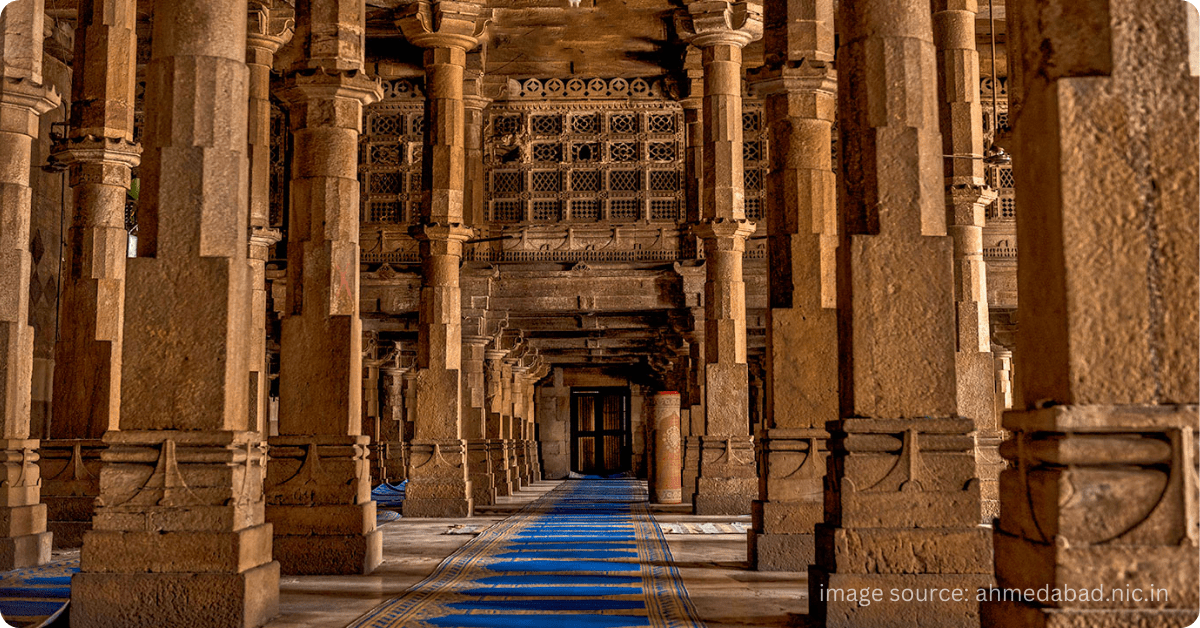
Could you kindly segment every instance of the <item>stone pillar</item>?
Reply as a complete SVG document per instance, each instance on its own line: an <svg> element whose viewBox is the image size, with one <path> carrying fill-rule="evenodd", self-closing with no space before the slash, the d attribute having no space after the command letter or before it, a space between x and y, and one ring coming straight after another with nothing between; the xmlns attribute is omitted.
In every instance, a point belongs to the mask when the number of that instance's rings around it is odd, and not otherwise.
<svg viewBox="0 0 1200 628"><path fill-rule="evenodd" d="M467 71L468 78L464 84L464 96L463 101L465 118L464 127L464 188L463 192L464 218L468 223L478 229L486 226L486 174L484 160L484 129L486 125L485 110L492 100L484 96L484 89L482 71ZM473 54L470 60L478 62L479 54Z"/></svg>
<svg viewBox="0 0 1200 628"><path fill-rule="evenodd" d="M947 236L947 211L941 178L942 144L938 124L936 60L929 3L844 0L839 4L839 122L842 142L843 231L837 254L837 271L840 360L840 419L830 425L824 522L816 528L816 564L810 571L810 616L816 626L910 625L967 627L979 624L975 591L991 582L988 530L979 526L979 483L975 476L973 420L959 416L955 374L956 333L952 239ZM965 590L957 602L951 595L931 602L892 601L891 590ZM866 605L828 592L883 589L884 600Z"/></svg>
<svg viewBox="0 0 1200 628"><path fill-rule="evenodd" d="M1021 0L1009 3L1007 17L1015 46L1009 54L1021 77L1013 162L1017 188L1021 319L1014 369L1021 395L1002 423L1013 435L1000 449L1011 466L1000 474L1000 513L994 536L998 587L1078 592L1103 587L1101 596L1051 603L1034 600L988 602L982 606L983 626L1139 625L1186 626L1198 615L1196 430L1198 421L1198 277L1200 158L1197 133L1200 89L1188 63L1188 13L1195 11L1177 0L1079 2ZM1079 45L1080 33L1088 33L1088 46Z"/></svg>
<svg viewBox="0 0 1200 628"><path fill-rule="evenodd" d="M404 452L405 470L405 478L408 479L411 462L411 443L415 433L416 411L416 383L417 371L413 367L403 374L404 419L402 425L402 436Z"/></svg>
<svg viewBox="0 0 1200 628"><path fill-rule="evenodd" d="M80 572L72 580L71 624L89 628L137 625L173 625L185 616L194 627L260 626L277 613L279 564L272 560L272 525L264 522L263 477L266 455L262 434L249 424L247 331L250 325L251 284L248 270L246 2L242 0L158 0L153 3L155 41L146 73L146 130L141 175L139 258L128 260L119 429L107 431L93 531L84 534Z"/></svg>
<svg viewBox="0 0 1200 628"><path fill-rule="evenodd" d="M463 337L463 390L462 407L464 432L467 448L467 463L473 501L476 506L495 504L497 494L491 456L491 447L488 439L485 412L486 393L485 384L485 351L492 338L488 336L473 335Z"/></svg>
<svg viewBox="0 0 1200 628"><path fill-rule="evenodd" d="M699 474L700 445L703 429L705 396L704 391L704 376L705 356L703 340L703 321L698 321L699 330L694 333L689 345L689 362L688 383L690 390L689 396L693 401L689 414L689 422L687 426L687 436L683 439L682 486L682 501L688 503L694 503L696 487Z"/></svg>
<svg viewBox="0 0 1200 628"><path fill-rule="evenodd" d="M530 369L527 359L523 359L512 367L512 387L511 391L513 407L512 418L513 439L515 443L515 473L522 488L528 486L532 480L528 446L529 434L528 411L527 402L528 398L527 389L529 385L526 375Z"/></svg>
<svg viewBox="0 0 1200 628"><path fill-rule="evenodd" d="M519 451L520 433L520 420L516 414L516 406L514 401L515 387L515 368L519 360L515 355L518 351L514 349L508 356L502 360L501 381L502 403L507 419L503 424L502 432L507 444L507 453L508 475L513 493L528 485L522 481L520 471Z"/></svg>
<svg viewBox="0 0 1200 628"><path fill-rule="evenodd" d="M659 392L653 398L654 436L654 479L653 495L655 503L668 504L682 504L682 466L680 430L680 395L676 392Z"/></svg>
<svg viewBox="0 0 1200 628"><path fill-rule="evenodd" d="M18 0L5 8L0 19L0 402L5 491L0 496L0 569L10 569L46 563L50 557L51 535L46 532L46 506L39 503L41 486L37 451L40 441L30 438L31 398L33 359L33 329L29 322L29 290L32 262L29 246L33 191L30 186L33 146L39 135L39 116L59 105L59 96L42 83L42 43L45 17L43 0Z"/></svg>
<svg viewBox="0 0 1200 628"><path fill-rule="evenodd" d="M376 507L371 498L367 443L362 426L362 328L359 313L359 190L357 158L363 106L382 98L380 86L363 72L365 8L351 0L312 0L298 4L294 48L300 56L288 72L281 94L288 101L294 145L288 249L288 280L280 345L280 435L271 439L271 459L268 466L267 517L275 526L275 554L287 574L367 574L381 562L382 542L376 526Z"/></svg>
<svg viewBox="0 0 1200 628"><path fill-rule="evenodd" d="M498 348L485 350L486 367L485 372L485 431L490 450L490 458L495 492L497 496L508 496L513 492L512 482L509 471L506 425L510 419L506 415L503 406L503 386L502 381L503 359L508 352ZM500 347L500 340L496 339L494 346Z"/></svg>
<svg viewBox="0 0 1200 628"><path fill-rule="evenodd" d="M403 438L404 415L403 410L403 378L408 369L394 365L381 367L381 375L383 382L383 395L380 425L380 436L379 445L381 449L382 469L381 480L391 484L397 484L405 479L405 468Z"/></svg>
<svg viewBox="0 0 1200 628"><path fill-rule="evenodd" d="M531 482L539 482L543 480L540 446L538 437L536 411L537 406L536 399L537 393L536 384L544 378L550 371L549 365L539 358L537 362L527 375L527 382L525 387L526 429L527 464L528 464Z"/></svg>
<svg viewBox="0 0 1200 628"><path fill-rule="evenodd" d="M995 411L994 358L990 351L991 337L982 241L986 206L995 201L997 193L984 185L983 137L978 56L975 29L977 1L935 0L933 4L934 41L937 47L940 127L942 134L948 222L954 245L954 281L956 313L956 386L959 414L974 421L977 432L977 460L994 457L999 440L998 416ZM999 468L993 466L980 466L981 487L995 488ZM980 512L984 523L992 521L988 512Z"/></svg>
<svg viewBox="0 0 1200 628"><path fill-rule="evenodd" d="M42 500L47 504L50 530L58 547L81 547L83 533L91 527L95 498L99 493L99 468L103 433L118 427L121 383L120 379L128 234L125 229L125 205L133 167L140 162L140 146L133 143L133 109L136 67L136 8L134 0L91 0L81 3L76 31L70 131L66 142L56 148L54 159L69 166L74 206L64 251L58 339L55 349L53 408L48 440L41 442Z"/></svg>
<svg viewBox="0 0 1200 628"><path fill-rule="evenodd" d="M468 476L461 418L461 292L458 278L463 244L473 233L463 222L465 142L463 84L466 53L478 44L477 23L482 7L470 2L443 3L420 0L412 4L398 22L410 43L425 49L426 90L424 163L420 222L410 232L419 241L422 265L417 386L417 420L404 511L405 517L464 517L472 513L472 487Z"/></svg>
<svg viewBox="0 0 1200 628"><path fill-rule="evenodd" d="M362 418L363 434L369 438L368 451L368 468L370 485L374 486L381 482L382 468L382 455L380 441L381 422L380 405L380 368L383 362L364 352L361 383L362 387Z"/></svg>
<svg viewBox="0 0 1200 628"><path fill-rule="evenodd" d="M760 570L803 571L815 560L813 532L824 516L822 485L826 470L827 440L826 423L838 419L838 370L836 269L837 231L836 181L832 156L832 130L837 104L837 76L832 64L834 48L834 1L826 0L803 3L767 0L768 29L764 36L768 64L754 78L765 95L765 115L770 122L771 170L768 179L767 210L769 214L769 305L767 323L765 428L759 435L760 470L758 499L753 504L753 528L747 537L750 564Z"/></svg>
<svg viewBox="0 0 1200 628"><path fill-rule="evenodd" d="M701 49L704 74L703 120L703 179L701 191L701 221L692 230L703 242L706 264L705 305L705 393L705 430L700 442L699 473L694 505L696 514L748 514L756 487L756 472L749 428L749 386L746 347L746 312L742 262L747 237L753 233L756 226L745 218L742 155L742 48L762 35L761 5L751 1L731 2L718 1L691 3L684 27L694 46Z"/></svg>
<svg viewBox="0 0 1200 628"><path fill-rule="evenodd" d="M249 70L249 197L250 217L249 260L252 277L252 313L249 342L251 347L249 380L251 424L268 436L268 394L270 389L267 353L267 316L268 301L266 267L270 254L270 247L279 241L282 235L278 229L272 229L270 223L271 168L271 118L270 83L275 54L291 36L293 22L272 9L272 1L251 0L249 13L247 47L247 63Z"/></svg>

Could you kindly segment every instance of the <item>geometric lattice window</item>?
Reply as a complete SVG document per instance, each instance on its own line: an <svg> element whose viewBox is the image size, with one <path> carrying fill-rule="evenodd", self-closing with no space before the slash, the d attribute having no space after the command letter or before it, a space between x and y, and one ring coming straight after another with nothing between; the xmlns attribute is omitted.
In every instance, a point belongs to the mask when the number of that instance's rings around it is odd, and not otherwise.
<svg viewBox="0 0 1200 628"><path fill-rule="evenodd" d="M648 154L649 160L663 162L676 160L676 147L674 143L658 142L653 142L648 144Z"/></svg>
<svg viewBox="0 0 1200 628"><path fill-rule="evenodd" d="M683 212L684 194L682 187L684 164L681 149L685 142L682 107L671 101L625 103L594 100L564 103L541 101L524 102L518 99L490 105L486 122L491 128L483 151L489 180L488 199L492 220L508 223L532 221L543 223L565 220L587 222L604 220L643 221L653 215L656 222L677 222ZM590 83L575 83L571 89L591 90Z"/></svg>
<svg viewBox="0 0 1200 628"><path fill-rule="evenodd" d="M745 161L756 162L762 160L762 147L760 142L756 141L745 141L743 144L743 160Z"/></svg>
<svg viewBox="0 0 1200 628"><path fill-rule="evenodd" d="M651 221L669 221L673 222L679 219L679 200L674 198L664 199L652 198L650 202Z"/></svg>
<svg viewBox="0 0 1200 628"><path fill-rule="evenodd" d="M610 174L609 189L615 191L638 191L640 188L640 172L635 170L612 170Z"/></svg>
<svg viewBox="0 0 1200 628"><path fill-rule="evenodd" d="M762 190L763 186L763 171L760 169L754 169L745 171L745 190L755 192Z"/></svg>
<svg viewBox="0 0 1200 628"><path fill-rule="evenodd" d="M521 129L521 115L506 115L493 118L493 133L498 136L511 135L519 133Z"/></svg>
<svg viewBox="0 0 1200 628"><path fill-rule="evenodd" d="M577 200L572 200L570 205L571 209L570 211L571 219L575 221L595 221L599 219L600 213L600 201L593 199L581 199Z"/></svg>
<svg viewBox="0 0 1200 628"><path fill-rule="evenodd" d="M541 115L531 117L532 134L542 136L559 135L562 133L562 116L555 115L553 116Z"/></svg>
<svg viewBox="0 0 1200 628"><path fill-rule="evenodd" d="M754 221L760 221L764 218L763 209L763 199L759 198L747 198L745 201L745 211L747 219Z"/></svg>
<svg viewBox="0 0 1200 628"><path fill-rule="evenodd" d="M562 173L558 171L534 171L532 174L531 191L536 192L558 192L562 191Z"/></svg>
<svg viewBox="0 0 1200 628"><path fill-rule="evenodd" d="M601 190L601 172L597 170L576 170L571 173L571 177L572 191L581 192L595 192Z"/></svg>
<svg viewBox="0 0 1200 628"><path fill-rule="evenodd" d="M519 194L522 190L522 179L521 172L517 171L497 171L493 173L493 185L492 190L495 195L500 196L509 196Z"/></svg>
<svg viewBox="0 0 1200 628"><path fill-rule="evenodd" d="M647 119L648 132L659 134L673 134L675 131L675 116L667 114L650 114Z"/></svg>
<svg viewBox="0 0 1200 628"><path fill-rule="evenodd" d="M503 200L498 200L493 202L493 213L492 220L495 222L520 222L524 219L522 205L521 201Z"/></svg>
<svg viewBox="0 0 1200 628"><path fill-rule="evenodd" d="M578 163L592 163L601 161L601 145L597 142L587 142L585 143L573 143L571 147L572 161Z"/></svg>
<svg viewBox="0 0 1200 628"><path fill-rule="evenodd" d="M743 111L743 132L757 133L761 131L761 111L757 110Z"/></svg>
<svg viewBox="0 0 1200 628"><path fill-rule="evenodd" d="M571 116L571 132L575 134L590 135L598 134L600 131L600 118L598 114L593 113L589 114L575 114Z"/></svg>
<svg viewBox="0 0 1200 628"><path fill-rule="evenodd" d="M610 220L618 220L623 221L634 220L638 220L642 218L641 203L638 199L611 199L609 215Z"/></svg>
<svg viewBox="0 0 1200 628"><path fill-rule="evenodd" d="M533 203L533 220L539 222L558 222L561 218L561 202L557 200L535 200Z"/></svg>
<svg viewBox="0 0 1200 628"><path fill-rule="evenodd" d="M633 134L638 132L637 116L635 114L622 113L611 115L609 121L609 132L616 134Z"/></svg>
<svg viewBox="0 0 1200 628"><path fill-rule="evenodd" d="M637 144L633 142L615 142L610 145L610 159L615 162L631 162L638 161Z"/></svg>
<svg viewBox="0 0 1200 628"><path fill-rule="evenodd" d="M649 190L654 191L677 191L679 187L677 172L673 170L652 170L649 174Z"/></svg>
<svg viewBox="0 0 1200 628"><path fill-rule="evenodd" d="M562 144L554 143L533 144L533 160L537 162L562 162Z"/></svg>
<svg viewBox="0 0 1200 628"><path fill-rule="evenodd" d="M361 221L396 223L409 220L418 215L421 196L421 180L423 137L423 98L413 98L410 92L395 92L399 95L364 108L363 134L360 141L359 173L363 184L360 189Z"/></svg>

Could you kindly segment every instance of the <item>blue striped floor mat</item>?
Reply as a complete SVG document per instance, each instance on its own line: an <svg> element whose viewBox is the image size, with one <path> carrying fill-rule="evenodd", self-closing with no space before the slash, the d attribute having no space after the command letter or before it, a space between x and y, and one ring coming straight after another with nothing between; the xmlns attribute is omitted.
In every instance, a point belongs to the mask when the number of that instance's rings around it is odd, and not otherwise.
<svg viewBox="0 0 1200 628"><path fill-rule="evenodd" d="M70 599L70 577L79 571L79 559L56 561L41 566L4 572L0 572L0 615L8 624L17 628L34 628L47 625L64 611Z"/></svg>
<svg viewBox="0 0 1200 628"><path fill-rule="evenodd" d="M346 628L452 627L467 628L565 628L702 627L673 563L663 535L649 512L645 484L636 480L569 480L507 519L488 528L445 560L433 574L399 598L385 602Z"/></svg>

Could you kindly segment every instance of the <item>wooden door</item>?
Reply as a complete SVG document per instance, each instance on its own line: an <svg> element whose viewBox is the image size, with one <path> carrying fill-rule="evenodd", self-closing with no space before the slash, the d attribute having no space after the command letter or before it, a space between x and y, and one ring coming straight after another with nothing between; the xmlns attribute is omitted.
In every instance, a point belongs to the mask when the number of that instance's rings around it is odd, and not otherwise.
<svg viewBox="0 0 1200 628"><path fill-rule="evenodd" d="M572 471L589 475L612 475L631 470L631 443L629 389L624 388L572 390Z"/></svg>

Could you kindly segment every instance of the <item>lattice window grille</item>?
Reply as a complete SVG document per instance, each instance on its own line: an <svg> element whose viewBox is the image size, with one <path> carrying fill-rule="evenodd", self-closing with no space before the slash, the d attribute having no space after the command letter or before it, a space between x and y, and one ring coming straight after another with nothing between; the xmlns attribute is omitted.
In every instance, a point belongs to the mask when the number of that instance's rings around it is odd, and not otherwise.
<svg viewBox="0 0 1200 628"><path fill-rule="evenodd" d="M649 133L660 134L671 134L675 133L676 127L676 121L674 116L667 114L649 114L647 117L647 128Z"/></svg>
<svg viewBox="0 0 1200 628"><path fill-rule="evenodd" d="M761 221L764 217L763 204L763 199L759 198L747 198L745 201L745 211L747 219L754 221Z"/></svg>
<svg viewBox="0 0 1200 628"><path fill-rule="evenodd" d="M764 171L760 168L753 168L751 169L746 169L744 175L744 186L747 193L756 193L761 191L764 185L763 176Z"/></svg>
<svg viewBox="0 0 1200 628"><path fill-rule="evenodd" d="M562 173L558 171L536 171L532 172L531 192L558 192L562 191Z"/></svg>
<svg viewBox="0 0 1200 628"><path fill-rule="evenodd" d="M640 190L640 172L636 170L614 170L610 172L609 188L613 191L618 191L635 192Z"/></svg>
<svg viewBox="0 0 1200 628"><path fill-rule="evenodd" d="M532 155L535 162L550 162L557 163L562 161L562 145L558 143L539 143L533 145Z"/></svg>
<svg viewBox="0 0 1200 628"><path fill-rule="evenodd" d="M767 217L765 210L765 184L769 166L768 161L768 130L763 122L765 118L762 102L744 101L742 118L743 124L743 169L744 207L747 219L760 223L759 233L765 233Z"/></svg>
<svg viewBox="0 0 1200 628"><path fill-rule="evenodd" d="M524 221L524 203L514 200L497 200L492 202L492 222L513 223Z"/></svg>
<svg viewBox="0 0 1200 628"><path fill-rule="evenodd" d="M557 222L561 220L561 202L558 200L536 200L532 201L533 217L534 222Z"/></svg>
<svg viewBox="0 0 1200 628"><path fill-rule="evenodd" d="M658 221L678 220L683 206L682 172L684 165L680 148L684 143L681 106L673 102L621 102L535 103L516 100L493 104L488 111L490 130L484 152L489 175L490 213L497 222L548 222L552 220L590 221L613 220L625 222L649 220L654 205ZM505 172L520 172L521 188L516 188L498 178ZM496 203L508 200L521 203L520 212ZM557 201L557 209L550 205L533 205L545 201Z"/></svg>
<svg viewBox="0 0 1200 628"><path fill-rule="evenodd" d="M674 192L679 190L679 178L677 172L673 170L652 170L649 174L649 190L655 192L670 191Z"/></svg>
<svg viewBox="0 0 1200 628"><path fill-rule="evenodd" d="M575 134L586 135L592 135L599 134L601 125L599 114L593 113L587 113L585 114L573 114L571 117L571 132Z"/></svg>
<svg viewBox="0 0 1200 628"><path fill-rule="evenodd" d="M609 204L609 219L615 221L634 221L642 219L642 203L637 199L610 199Z"/></svg>
<svg viewBox="0 0 1200 628"><path fill-rule="evenodd" d="M522 173L519 171L498 171L493 172L492 185L492 191L495 196L512 196L517 195L523 190L522 181Z"/></svg>
<svg viewBox="0 0 1200 628"><path fill-rule="evenodd" d="M750 140L752 141L744 141L743 146L743 162L758 162L763 160L762 142Z"/></svg>
<svg viewBox="0 0 1200 628"><path fill-rule="evenodd" d="M672 142L652 142L648 144L648 157L650 161L665 162L675 161L677 157L676 150L676 145Z"/></svg>
<svg viewBox="0 0 1200 628"><path fill-rule="evenodd" d="M743 124L743 132L758 133L762 130L762 111L756 108L748 110L744 107L742 118Z"/></svg>
<svg viewBox="0 0 1200 628"><path fill-rule="evenodd" d="M601 144L597 142L576 142L571 145L572 162L581 163L596 163L601 161L602 155Z"/></svg>
<svg viewBox="0 0 1200 628"><path fill-rule="evenodd" d="M657 222L668 221L674 222L679 220L679 204L678 199L672 198L652 198L650 201L650 219Z"/></svg>
<svg viewBox="0 0 1200 628"><path fill-rule="evenodd" d="M578 199L570 201L570 219L574 221L597 221L600 216L600 201L593 199Z"/></svg>
<svg viewBox="0 0 1200 628"><path fill-rule="evenodd" d="M562 115L537 115L531 117L531 126L533 135L540 136L554 136L561 135L563 130L562 119Z"/></svg>
<svg viewBox="0 0 1200 628"><path fill-rule="evenodd" d="M359 168L362 185L360 189L361 215L362 222L405 222L418 215L421 196L421 172L423 161L423 116L424 98L413 97L420 89L407 83L400 87L393 86L387 91L388 97L378 103L366 107L364 113L363 134L360 140Z"/></svg>
<svg viewBox="0 0 1200 628"><path fill-rule="evenodd" d="M613 134L637 134L639 128L637 115L630 113L616 113L609 116L609 132Z"/></svg>

